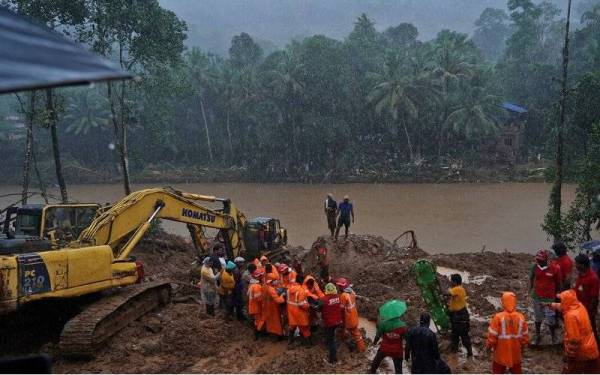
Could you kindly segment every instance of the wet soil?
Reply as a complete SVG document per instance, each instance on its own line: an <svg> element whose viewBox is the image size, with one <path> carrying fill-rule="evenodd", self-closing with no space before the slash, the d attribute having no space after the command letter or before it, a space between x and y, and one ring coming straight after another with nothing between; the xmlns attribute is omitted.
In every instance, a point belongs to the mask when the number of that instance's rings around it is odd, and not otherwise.
<svg viewBox="0 0 600 375"><path fill-rule="evenodd" d="M340 363L334 368L324 362L326 355L323 337L317 331L312 348L267 337L255 341L251 326L246 322L226 321L221 310L213 317L206 315L197 290L192 286L194 251L190 243L177 236L163 234L159 239L145 240L135 253L144 264L148 279L171 279L176 291L174 302L139 319L110 339L91 360L75 361L61 358L56 345L57 334L42 335L46 340L25 350L48 352L54 356L54 371L72 373L282 373L365 373L374 352L373 348L362 354L351 352L345 344L340 345L339 354ZM468 272L465 282L471 314L471 334L475 350L475 357L467 360L465 352L450 354L448 334L439 334L441 353L455 373L489 373L491 361L483 346L488 322L495 312L497 299L504 290L512 290L517 294L521 311L532 317L527 296L527 279L532 257L524 254L483 252L446 255L430 255L422 250L394 244L380 237L364 235L351 235L347 240L341 239L336 242L321 236L310 249L290 248L293 253L303 260L305 272L319 273L316 261L317 248L322 245L328 249L331 262L330 273L333 277L343 276L349 278L357 294L362 327L368 343L373 333L373 321L377 316L378 307L389 298L405 299L409 306L405 319L409 325L414 325L425 307L411 273L411 267L416 259L429 259L442 268L441 272L447 274L456 270ZM562 354L560 346L542 346L537 349L525 349L523 366L524 372L557 373L562 369ZM391 364L385 361L379 372L392 373ZM439 274L439 278L444 288L449 285L446 275Z"/></svg>

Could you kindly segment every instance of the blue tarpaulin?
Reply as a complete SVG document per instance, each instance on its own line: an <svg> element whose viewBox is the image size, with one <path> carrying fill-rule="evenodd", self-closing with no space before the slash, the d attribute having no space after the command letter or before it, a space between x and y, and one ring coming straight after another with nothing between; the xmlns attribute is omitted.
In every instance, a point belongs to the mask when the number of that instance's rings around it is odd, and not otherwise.
<svg viewBox="0 0 600 375"><path fill-rule="evenodd" d="M521 114L527 113L528 112L527 109L514 103L509 102L505 102L501 104L501 107L509 111Z"/></svg>
<svg viewBox="0 0 600 375"><path fill-rule="evenodd" d="M592 252L595 252L596 250L600 250L600 240L591 240L593 241L586 242L578 246L582 249L585 250Z"/></svg>
<svg viewBox="0 0 600 375"><path fill-rule="evenodd" d="M16 14L5 8L0 7L0 93L4 93L69 85L86 84L93 82L117 79L128 79L133 77L117 65L89 51L81 45L66 39L62 36L43 25Z"/></svg>

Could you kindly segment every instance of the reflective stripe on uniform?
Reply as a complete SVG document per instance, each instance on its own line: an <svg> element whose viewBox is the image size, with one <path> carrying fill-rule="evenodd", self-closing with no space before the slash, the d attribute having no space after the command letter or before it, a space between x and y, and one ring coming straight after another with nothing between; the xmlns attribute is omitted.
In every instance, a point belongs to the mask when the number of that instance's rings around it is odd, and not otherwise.
<svg viewBox="0 0 600 375"><path fill-rule="evenodd" d="M503 317L501 323L501 334L497 337L500 339L519 339L523 337L523 321L519 319L518 329L516 334L507 334L506 329L506 321Z"/></svg>

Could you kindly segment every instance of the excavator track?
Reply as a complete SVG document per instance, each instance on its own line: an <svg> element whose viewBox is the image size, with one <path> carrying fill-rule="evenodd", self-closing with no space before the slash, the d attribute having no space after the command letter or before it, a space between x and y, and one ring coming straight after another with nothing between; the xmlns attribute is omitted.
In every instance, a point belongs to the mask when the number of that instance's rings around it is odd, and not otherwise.
<svg viewBox="0 0 600 375"><path fill-rule="evenodd" d="M69 321L64 327L61 334L59 346L62 355L72 357L91 357L100 344L135 320L159 306L167 304L171 297L171 287L169 282L160 281L133 285L122 289L110 296L101 299L87 307L84 311Z"/></svg>

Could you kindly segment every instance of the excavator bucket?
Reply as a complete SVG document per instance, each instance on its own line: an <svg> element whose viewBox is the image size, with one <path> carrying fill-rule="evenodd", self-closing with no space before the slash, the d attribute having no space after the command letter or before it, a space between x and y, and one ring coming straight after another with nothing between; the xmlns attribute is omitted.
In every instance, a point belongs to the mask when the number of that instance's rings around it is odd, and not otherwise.
<svg viewBox="0 0 600 375"><path fill-rule="evenodd" d="M427 306L431 316L439 332L446 331L450 328L450 319L439 283L437 278L436 267L434 264L426 260L417 260L412 268L415 275L417 284L420 290L421 295Z"/></svg>

